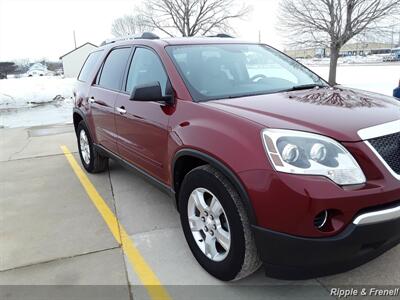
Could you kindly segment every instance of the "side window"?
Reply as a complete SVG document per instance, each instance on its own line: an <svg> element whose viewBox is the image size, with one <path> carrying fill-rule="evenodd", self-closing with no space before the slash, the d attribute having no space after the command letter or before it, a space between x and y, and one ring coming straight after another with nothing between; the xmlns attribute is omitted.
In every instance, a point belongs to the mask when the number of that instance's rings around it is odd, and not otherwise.
<svg viewBox="0 0 400 300"><path fill-rule="evenodd" d="M119 49L112 50L106 59L103 65L99 80L98 81L98 85L106 89L119 90L122 78L131 52L131 48L117 48Z"/></svg>
<svg viewBox="0 0 400 300"><path fill-rule="evenodd" d="M78 79L79 80L85 82L86 82L90 79L89 77L100 57L102 53L102 49L101 51L97 51L90 54L89 55L86 60L79 74Z"/></svg>
<svg viewBox="0 0 400 300"><path fill-rule="evenodd" d="M167 76L161 62L159 58L153 51L143 48L137 48L134 54L128 73L126 88L127 93L128 91L130 94L137 85L145 84L158 81L160 84L162 90L162 94L164 97L166 92Z"/></svg>

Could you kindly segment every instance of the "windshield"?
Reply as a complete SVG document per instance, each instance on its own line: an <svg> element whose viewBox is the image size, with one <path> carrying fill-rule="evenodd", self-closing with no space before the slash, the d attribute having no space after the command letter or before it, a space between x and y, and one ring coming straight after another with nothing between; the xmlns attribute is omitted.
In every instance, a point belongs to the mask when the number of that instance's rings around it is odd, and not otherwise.
<svg viewBox="0 0 400 300"><path fill-rule="evenodd" d="M195 101L204 101L273 93L281 91L292 90L297 87L311 88L315 86L327 85L323 80L300 64L277 51L266 46L253 44L210 44L208 45L198 45L168 46L166 49L189 89L191 94Z"/></svg>

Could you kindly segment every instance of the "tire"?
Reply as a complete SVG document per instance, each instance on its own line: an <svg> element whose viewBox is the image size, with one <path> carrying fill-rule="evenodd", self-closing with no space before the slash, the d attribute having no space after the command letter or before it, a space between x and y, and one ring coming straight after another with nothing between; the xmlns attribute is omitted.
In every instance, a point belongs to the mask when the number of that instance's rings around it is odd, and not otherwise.
<svg viewBox="0 0 400 300"><path fill-rule="evenodd" d="M179 206L182 228L188 244L194 256L200 265L210 274L223 281L234 281L248 276L257 270L261 265L261 261L258 255L248 217L239 195L230 182L217 170L209 165L205 165L194 169L185 176L179 194ZM229 244L227 238L229 235Z"/></svg>
<svg viewBox="0 0 400 300"><path fill-rule="evenodd" d="M106 170L108 166L108 158L101 155L94 149L93 143L86 125L82 119L77 127L77 133L78 149L82 164L86 170L90 173L97 173L102 172ZM86 136L86 141L84 140Z"/></svg>

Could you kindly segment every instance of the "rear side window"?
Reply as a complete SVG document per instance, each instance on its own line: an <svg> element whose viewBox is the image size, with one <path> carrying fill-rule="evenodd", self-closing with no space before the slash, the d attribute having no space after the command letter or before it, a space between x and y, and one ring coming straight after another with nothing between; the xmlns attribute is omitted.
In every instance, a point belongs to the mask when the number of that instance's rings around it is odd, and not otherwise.
<svg viewBox="0 0 400 300"><path fill-rule="evenodd" d="M100 58L102 51L97 51L90 54L89 55L86 60L81 70L79 75L78 80L85 82L86 82L90 79L89 77L93 69Z"/></svg>
<svg viewBox="0 0 400 300"><path fill-rule="evenodd" d="M98 81L98 85L104 88L114 90L119 90L120 88L122 78L131 52L131 48L119 48L111 51L104 63L99 80Z"/></svg>

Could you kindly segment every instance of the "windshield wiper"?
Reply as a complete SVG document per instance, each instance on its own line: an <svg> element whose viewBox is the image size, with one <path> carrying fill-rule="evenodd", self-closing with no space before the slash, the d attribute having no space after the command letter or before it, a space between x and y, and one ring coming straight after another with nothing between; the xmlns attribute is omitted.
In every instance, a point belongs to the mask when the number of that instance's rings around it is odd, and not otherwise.
<svg viewBox="0 0 400 300"><path fill-rule="evenodd" d="M259 93L247 93L246 95L246 93L234 95L229 95L231 96L226 97L226 99L231 99L247 97L258 96L266 94L268 94L268 92L261 92Z"/></svg>
<svg viewBox="0 0 400 300"><path fill-rule="evenodd" d="M304 84L306 85L302 85L294 86L286 91L294 91L310 89L317 88L325 88L329 87L328 85L320 84Z"/></svg>

